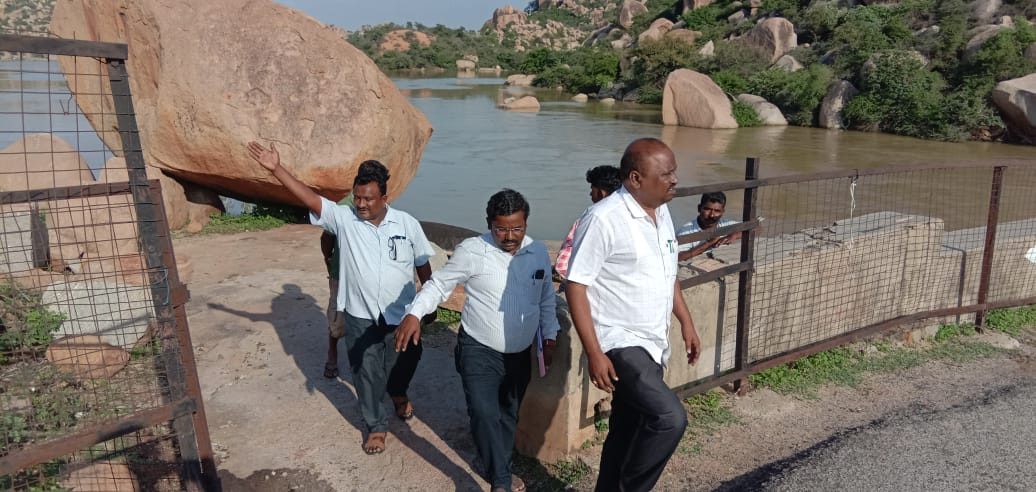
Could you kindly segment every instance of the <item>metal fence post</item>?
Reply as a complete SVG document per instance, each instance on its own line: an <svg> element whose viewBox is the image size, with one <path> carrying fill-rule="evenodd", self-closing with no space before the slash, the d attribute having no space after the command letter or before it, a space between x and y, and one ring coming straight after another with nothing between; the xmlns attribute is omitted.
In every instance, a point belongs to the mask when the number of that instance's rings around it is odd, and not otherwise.
<svg viewBox="0 0 1036 492"><path fill-rule="evenodd" d="M165 253L169 248L168 237L168 227L163 221L161 195L151 191L147 178L139 132L135 118L125 61L121 59L109 59L107 65L113 100L136 213L141 249L148 270L158 334L161 340L163 362L166 368L169 387L169 398L174 401L189 397L194 400L196 409L201 409L201 398L196 372L193 367L184 368L183 360L193 363L193 356L185 358L183 352L192 350L188 337L186 344L176 327L177 319L174 285L169 274L169 268L165 263ZM209 441L198 439L196 415L187 414L174 419L173 424L183 465L183 478L188 490L215 490L218 484ZM201 434L208 436L206 428ZM206 426L202 419L199 425Z"/></svg>
<svg viewBox="0 0 1036 492"><path fill-rule="evenodd" d="M748 340L750 327L749 318L751 313L750 304L753 268L749 268L739 273L738 295L736 321L735 371L740 371L748 367ZM754 240L755 232L750 229L742 232L740 263L745 264L752 264L754 259ZM744 188L743 222L754 220L756 213L756 186ZM759 158L746 158L745 181L757 180L759 173ZM742 378L734 382L734 390L742 394L747 386Z"/></svg>
<svg viewBox="0 0 1036 492"><path fill-rule="evenodd" d="M984 244L979 287L976 302L980 305L984 305L987 301L996 236L998 222L1000 201L1002 190L1002 184L1003 172L1006 166L998 166L993 168L993 173ZM976 314L975 326L981 331L986 315L986 309L982 308Z"/></svg>

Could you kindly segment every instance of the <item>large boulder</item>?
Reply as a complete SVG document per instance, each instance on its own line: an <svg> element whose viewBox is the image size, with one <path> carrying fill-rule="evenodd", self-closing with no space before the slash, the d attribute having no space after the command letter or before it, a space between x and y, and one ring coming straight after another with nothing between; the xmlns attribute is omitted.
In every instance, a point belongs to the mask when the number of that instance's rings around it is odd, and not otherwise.
<svg viewBox="0 0 1036 492"><path fill-rule="evenodd" d="M1030 144L1036 144L1036 73L1023 77L1004 81L997 84L992 93L992 99L999 110L1011 134L1023 142Z"/></svg>
<svg viewBox="0 0 1036 492"><path fill-rule="evenodd" d="M977 22L989 22L1000 9L1002 5L1002 0L975 0L970 4L972 16Z"/></svg>
<svg viewBox="0 0 1036 492"><path fill-rule="evenodd" d="M1034 42L1028 46L1024 52L1025 58L1032 62L1036 63L1036 42Z"/></svg>
<svg viewBox="0 0 1036 492"><path fill-rule="evenodd" d="M473 61L465 59L460 59L455 62L458 71L465 71L467 72L474 71L476 67L476 63Z"/></svg>
<svg viewBox="0 0 1036 492"><path fill-rule="evenodd" d="M820 128L837 129L844 128L843 110L846 103L852 98L856 96L859 92L850 82L843 80L838 80L829 85L827 93L822 101L821 108L819 114L819 124Z"/></svg>
<svg viewBox="0 0 1036 492"><path fill-rule="evenodd" d="M783 55L797 46L797 37L793 24L785 18L773 17L760 22L741 38L751 46L760 50L768 56L771 63L775 62Z"/></svg>
<svg viewBox="0 0 1036 492"><path fill-rule="evenodd" d="M123 369L130 360L130 354L125 350L106 343L99 337L95 335L79 335L64 338L55 341L48 346L45 356L50 363L63 372L71 374L80 379L105 379L110 378Z"/></svg>
<svg viewBox="0 0 1036 492"><path fill-rule="evenodd" d="M663 93L662 114L664 124L713 129L730 128L738 128L737 124L733 117L731 104L722 89L706 75L687 69L678 69L670 74L666 81Z"/></svg>
<svg viewBox="0 0 1036 492"><path fill-rule="evenodd" d="M521 111L538 111L540 108L540 102L533 96L525 96L517 98L509 98L502 104L499 106L503 109Z"/></svg>
<svg viewBox="0 0 1036 492"><path fill-rule="evenodd" d="M970 61L974 55L978 52L985 43L997 35L1006 26L1000 25L993 25L991 24L977 27L969 31L967 35L969 39L965 46L963 58Z"/></svg>
<svg viewBox="0 0 1036 492"><path fill-rule="evenodd" d="M648 12L647 7L641 2L637 0L624 0L620 7L617 22L618 25L625 29L629 29L632 25L633 21L636 16L644 14Z"/></svg>
<svg viewBox="0 0 1036 492"><path fill-rule="evenodd" d="M790 55L783 55L774 63L774 67L782 69L789 72L794 72L803 69L804 67L800 62Z"/></svg>
<svg viewBox="0 0 1036 492"><path fill-rule="evenodd" d="M514 74L508 76L505 81L505 85L511 86L524 87L531 87L536 77L536 74Z"/></svg>
<svg viewBox="0 0 1036 492"><path fill-rule="evenodd" d="M516 9L510 5L495 9L491 22L494 30L502 30L507 26L512 24L517 25L524 25L527 21L527 13Z"/></svg>
<svg viewBox="0 0 1036 492"><path fill-rule="evenodd" d="M647 40L652 40L656 41L660 39L673 28L674 23L668 19L664 18L659 18L652 22L648 28L638 36L638 42L642 43Z"/></svg>
<svg viewBox="0 0 1036 492"><path fill-rule="evenodd" d="M712 4L715 0L683 0L683 11L693 10L705 7Z"/></svg>
<svg viewBox="0 0 1036 492"><path fill-rule="evenodd" d="M167 223L172 230L184 229L188 232L198 232L211 221L212 214L221 214L225 212L223 204L218 193L212 190L169 175L152 166L145 166L148 178L160 181ZM105 164L98 177L98 182L109 183L124 182L129 180L125 160L121 157L112 157Z"/></svg>
<svg viewBox="0 0 1036 492"><path fill-rule="evenodd" d="M301 13L267 0L185 0L174 2L155 0L57 0L50 29L59 37L128 43L130 83L146 162L172 175L234 196L301 205L274 177L260 168L249 156L244 145L249 141L276 142L284 163L302 181L328 197L338 199L349 191L359 163L375 157L391 169L388 196L399 196L414 175L432 129L424 115L413 107L371 60L340 37L338 32ZM91 60L59 57L59 63L79 105L110 148L121 154L112 101L108 84L98 73L104 67ZM245 21L251 28L227 29Z"/></svg>
<svg viewBox="0 0 1036 492"><path fill-rule="evenodd" d="M788 122L778 107L759 96L748 94L741 94L736 97L741 102L750 105L754 110L764 126L787 126Z"/></svg>
<svg viewBox="0 0 1036 492"><path fill-rule="evenodd" d="M60 138L48 133L28 135L0 151L0 191L19 191L94 184L94 177L87 164L72 146Z"/></svg>

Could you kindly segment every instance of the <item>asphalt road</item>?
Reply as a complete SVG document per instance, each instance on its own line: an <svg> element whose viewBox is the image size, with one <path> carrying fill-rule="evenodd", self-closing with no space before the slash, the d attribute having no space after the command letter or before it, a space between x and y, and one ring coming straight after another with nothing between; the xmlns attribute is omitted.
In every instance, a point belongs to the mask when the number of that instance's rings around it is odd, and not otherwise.
<svg viewBox="0 0 1036 492"><path fill-rule="evenodd" d="M947 409L936 410L919 408L888 415L867 425L840 433L799 454L760 468L724 484L718 490L757 491L940 491L1036 490L1036 380L1028 379L1021 382L987 390L981 396Z"/></svg>

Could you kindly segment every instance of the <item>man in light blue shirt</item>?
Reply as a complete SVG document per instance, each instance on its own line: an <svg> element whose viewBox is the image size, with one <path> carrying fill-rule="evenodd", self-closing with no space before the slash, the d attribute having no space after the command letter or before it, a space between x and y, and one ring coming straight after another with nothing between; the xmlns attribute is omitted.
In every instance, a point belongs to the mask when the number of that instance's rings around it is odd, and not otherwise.
<svg viewBox="0 0 1036 492"><path fill-rule="evenodd" d="M389 174L384 165L376 161L365 161L360 166L352 188L353 208L342 206L318 195L281 165L279 155L273 145L268 149L254 141L247 146L251 156L274 175L283 185L311 211L310 221L336 236L339 253L339 287L337 307L345 316L344 336L362 417L367 425L368 437L363 449L370 455L384 452L388 426L386 412L381 402L398 356L394 348L395 330L417 292L413 278L415 270L422 284L430 278L431 270L428 260L434 253L417 220L408 214L388 206L386 193ZM390 395L397 404L400 395Z"/></svg>
<svg viewBox="0 0 1036 492"><path fill-rule="evenodd" d="M676 230L677 237L687 235L705 230L737 224L737 221L722 218L725 211L726 195L722 192L703 193L698 208L699 215L693 220L685 224ZM711 252L715 247L727 244L740 239L740 233L735 233L730 235L718 237L705 241L694 241L680 246L678 260L683 261L707 252Z"/></svg>
<svg viewBox="0 0 1036 492"><path fill-rule="evenodd" d="M466 301L463 307L455 363L462 380L472 432L485 477L494 491L524 490L524 481L511 475L511 458L520 405L531 376L531 350L538 331L542 334L544 367L550 365L559 324L555 312L556 301L551 276L551 262L545 245L525 235L530 207L520 193L506 189L491 196L487 208L489 232L459 243L451 259L424 284L396 333L396 349L409 351L418 346L420 331L419 319L445 300L459 283L465 286Z"/></svg>

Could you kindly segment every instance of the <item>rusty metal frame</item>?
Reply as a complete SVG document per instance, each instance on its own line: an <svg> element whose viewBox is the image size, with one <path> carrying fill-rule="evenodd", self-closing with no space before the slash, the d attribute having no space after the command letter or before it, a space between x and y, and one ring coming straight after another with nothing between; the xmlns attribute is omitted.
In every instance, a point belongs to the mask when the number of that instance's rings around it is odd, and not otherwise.
<svg viewBox="0 0 1036 492"><path fill-rule="evenodd" d="M183 485L190 491L220 489L211 446L184 305L190 296L179 280L168 225L164 212L160 183L147 177L125 63L128 52L126 44L107 43L18 35L0 34L0 51L98 58L106 64L129 180L125 182L6 192L0 193L0 205L126 194L132 194L142 254L145 260L152 295L156 334L161 340L161 360L167 376L169 392L161 406L89 427L74 433L11 453L0 458L0 475L13 474L23 469L141 429L171 421L177 442Z"/></svg>
<svg viewBox="0 0 1036 492"><path fill-rule="evenodd" d="M977 326L981 329L987 310L1036 304L1036 297L1032 297L988 303L988 297L1005 169L1014 166L1034 167L1031 160L1014 159L991 162L930 163L870 169L858 169L765 178L758 178L759 159L749 158L746 162L745 180L679 188L675 192L677 197L688 197L719 191L744 190L743 222L736 225L702 231L679 237L681 244L693 241L708 239L742 231L740 263L680 281L681 289L715 280L720 280L733 273L739 273L735 359L733 368L720 373L718 363L715 374L672 389L682 395L691 395L731 383L735 391L744 391L749 375L906 324L926 319L975 313ZM754 265L755 233L759 220L756 216L755 192L759 187L846 178L892 174L937 169L992 169L992 178L978 295L975 304L908 314L865 326L844 334L797 348L768 358L751 361L748 354L749 318L751 311L751 284ZM962 299L962 284L957 295Z"/></svg>

